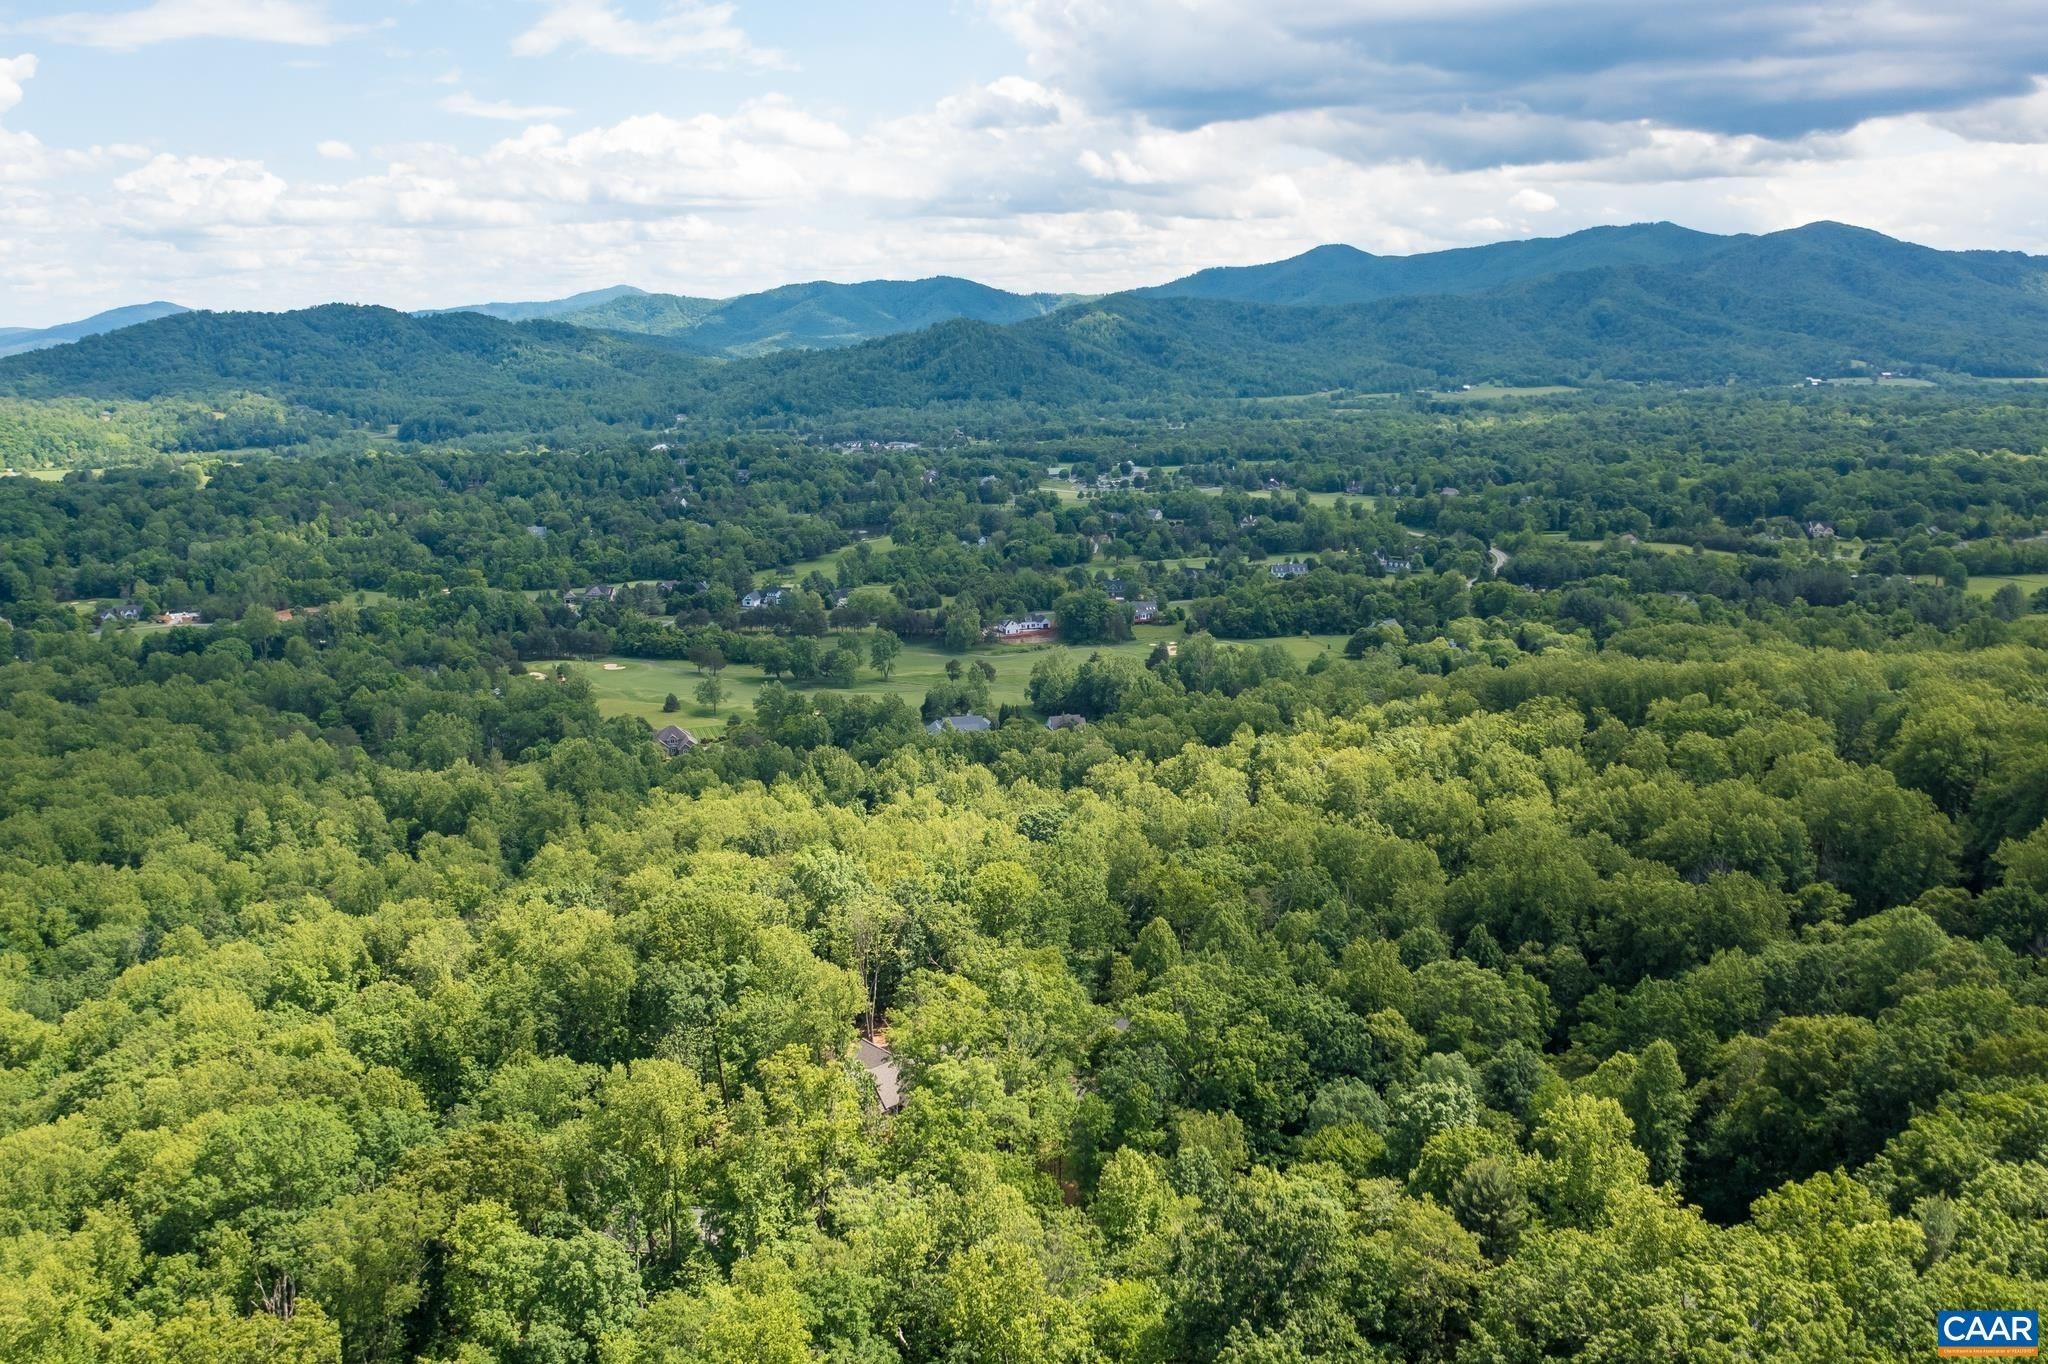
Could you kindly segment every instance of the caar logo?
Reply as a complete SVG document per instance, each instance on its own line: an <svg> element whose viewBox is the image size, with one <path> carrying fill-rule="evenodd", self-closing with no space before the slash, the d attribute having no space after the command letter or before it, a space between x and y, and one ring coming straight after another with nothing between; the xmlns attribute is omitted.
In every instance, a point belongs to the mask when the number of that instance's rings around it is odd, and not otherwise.
<svg viewBox="0 0 2048 1364"><path fill-rule="evenodd" d="M2039 1352L2038 1314L2034 1311L1979 1311L1939 1311L1936 1318L1937 1354L1949 1357L1980 1356L2037 1356Z"/></svg>

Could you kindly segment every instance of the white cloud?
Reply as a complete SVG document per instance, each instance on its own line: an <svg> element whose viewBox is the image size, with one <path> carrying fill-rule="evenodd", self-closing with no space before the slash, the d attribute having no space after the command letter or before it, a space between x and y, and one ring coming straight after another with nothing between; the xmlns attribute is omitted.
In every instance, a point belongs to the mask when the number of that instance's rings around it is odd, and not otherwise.
<svg viewBox="0 0 2048 1364"><path fill-rule="evenodd" d="M566 107L549 105L519 105L506 101L484 101L466 91L446 97L439 104L444 111L464 116L493 120L520 122L535 122L564 117L575 111Z"/></svg>
<svg viewBox="0 0 2048 1364"><path fill-rule="evenodd" d="M0 185L18 185L48 177L57 161L36 137L0 126ZM18 106L24 97L24 84L38 73L38 60L34 55L25 54L10 58L0 58L0 115ZM0 213L12 218L22 215L23 207L0 195ZM10 258L18 253L9 251Z"/></svg>
<svg viewBox="0 0 2048 1364"><path fill-rule="evenodd" d="M0 58L0 113L4 113L18 105L24 96L23 83L35 76L38 69L38 59L32 54L25 54L11 58Z"/></svg>
<svg viewBox="0 0 2048 1364"><path fill-rule="evenodd" d="M330 20L324 4L311 0L159 0L143 8L110 13L72 12L33 21L21 27L67 43L125 51L165 42L199 38L222 38L300 46L325 46L361 29Z"/></svg>
<svg viewBox="0 0 2048 1364"><path fill-rule="evenodd" d="M1559 206L1559 200L1553 195L1543 191L1531 188L1525 188L1516 192L1509 200L1510 206L1518 210L1529 213L1547 213L1555 211Z"/></svg>
<svg viewBox="0 0 2048 1364"><path fill-rule="evenodd" d="M655 62L711 65L746 64L768 66L785 64L780 54L755 47L734 21L734 6L727 3L700 3L696 0L667 0L658 18L638 20L627 17L611 0L548 0L547 11L536 24L513 40L513 53L529 57L549 56L566 48L580 47L608 55Z"/></svg>
<svg viewBox="0 0 2048 1364"><path fill-rule="evenodd" d="M961 94L947 97L938 102L936 113L940 120L960 128L995 131L1042 127L1061 122L1078 111L1068 99L1044 85L1019 77L1004 77Z"/></svg>
<svg viewBox="0 0 2048 1364"><path fill-rule="evenodd" d="M286 194L288 184L258 162L248 160L162 155L113 181L113 187L124 196L122 212L129 222L146 230L230 224L260 224L271 220Z"/></svg>
<svg viewBox="0 0 2048 1364"><path fill-rule="evenodd" d="M339 140L327 140L319 143L316 149L318 154L325 159L346 162L358 160L358 154L354 147L347 142Z"/></svg>

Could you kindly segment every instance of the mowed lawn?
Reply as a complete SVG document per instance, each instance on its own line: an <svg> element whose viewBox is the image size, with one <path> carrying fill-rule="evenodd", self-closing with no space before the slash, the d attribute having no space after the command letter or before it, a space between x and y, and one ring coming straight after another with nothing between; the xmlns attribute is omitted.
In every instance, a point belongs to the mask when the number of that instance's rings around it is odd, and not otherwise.
<svg viewBox="0 0 2048 1364"><path fill-rule="evenodd" d="M693 696L703 677L687 660L653 660L616 657L566 663L571 673L589 680L601 714L640 718L655 726L676 722L703 738L721 733L735 716L750 712L766 677L754 666L734 664L720 673L726 694L715 715L707 714ZM1050 653L1066 653L1080 661L1097 652L1145 660L1160 640L1183 638L1178 626L1136 626L1133 640L1122 644L1074 646L1057 644L981 647L966 655L948 653L935 645L906 642L891 678L885 681L866 666L850 692L865 695L897 695L916 710L928 691L945 680L946 662L987 660L998 673L990 688L992 706L1024 703L1031 669ZM1342 651L1345 635L1288 637L1277 641L1303 663L1326 651ZM523 667L552 677L562 660L528 661ZM662 701L672 692L682 701L681 711L665 715Z"/></svg>
<svg viewBox="0 0 2048 1364"><path fill-rule="evenodd" d="M1972 597L1989 598L2006 584L2016 585L2030 602L2035 592L2048 587L2048 573L2011 575L1971 575L1966 592Z"/></svg>

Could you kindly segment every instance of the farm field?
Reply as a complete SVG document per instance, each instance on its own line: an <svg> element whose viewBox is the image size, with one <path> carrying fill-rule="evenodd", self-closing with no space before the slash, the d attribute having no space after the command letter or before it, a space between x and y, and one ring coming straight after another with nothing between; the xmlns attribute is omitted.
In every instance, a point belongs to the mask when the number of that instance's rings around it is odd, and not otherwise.
<svg viewBox="0 0 2048 1364"><path fill-rule="evenodd" d="M750 712L767 677L752 665L733 664L720 674L727 693L716 716L705 714L692 695L703 677L689 661L613 657L588 660L529 660L523 667L552 676L560 665L589 681L601 714L641 718L656 727L675 722L704 738L722 733L733 716ZM1160 640L1183 638L1175 626L1138 626L1131 641L1120 644L985 646L964 655L950 653L935 645L906 642L891 678L884 680L865 667L860 680L846 691L862 695L897 695L916 710L928 691L945 680L946 662L986 660L998 671L990 690L993 705L1024 703L1031 670L1047 654L1064 651L1079 661L1097 653L1146 659ZM1342 651L1345 635L1289 637L1275 641L1304 663L1325 651ZM661 705L670 692L681 698L682 710L665 715Z"/></svg>

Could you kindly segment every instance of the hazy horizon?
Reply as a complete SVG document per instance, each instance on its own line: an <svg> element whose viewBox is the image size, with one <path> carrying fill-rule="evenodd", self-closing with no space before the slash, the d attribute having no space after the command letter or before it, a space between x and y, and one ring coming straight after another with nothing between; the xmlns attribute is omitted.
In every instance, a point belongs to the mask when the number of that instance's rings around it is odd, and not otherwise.
<svg viewBox="0 0 2048 1364"><path fill-rule="evenodd" d="M643 294L698 297L721 301L752 294L816 284L844 286L880 283L911 283L940 278L955 278L988 286L988 281L936 271L918 271L900 275L834 279L821 276L791 279L730 295L686 295L678 290L657 288L627 279L552 295L515 289L492 297L426 301L398 300L370 297L342 297L275 307L252 304L217 307L184 299L140 298L89 313L79 312L38 323L18 323L0 316L0 330L16 327L34 329L62 325L129 308L169 304L191 311L286 312L333 303L383 307L410 313L466 310L491 306L548 303L585 294L596 294L618 289L637 289ZM1324 249L1343 248L1366 251L1352 242L1321 242L1285 256L1266 260L1202 265L1166 279L1143 279L1111 288L1088 290L1025 287L1007 290L1020 295L1067 295L1095 297L1160 286L1208 269L1252 267L1281 262ZM1590 224L1564 233L1507 238L1415 252L1369 252L1387 259L1571 236L1590 231L1664 225L1695 231L1706 231L1666 220ZM1794 231L1830 220L1815 220L1778 231ZM1875 231L1879 230L1848 221L1841 225ZM2013 247L1954 248L2013 251ZM1933 246L1899 237L1913 245Z"/></svg>

